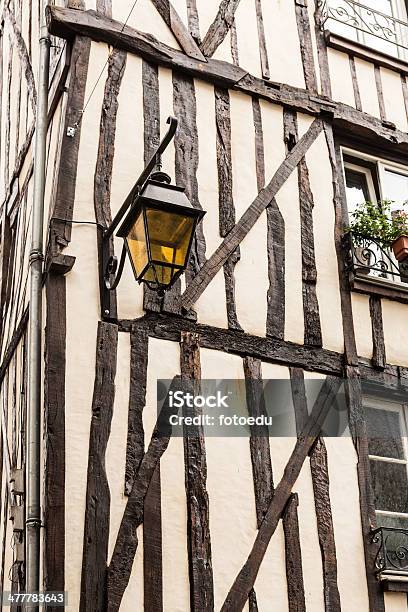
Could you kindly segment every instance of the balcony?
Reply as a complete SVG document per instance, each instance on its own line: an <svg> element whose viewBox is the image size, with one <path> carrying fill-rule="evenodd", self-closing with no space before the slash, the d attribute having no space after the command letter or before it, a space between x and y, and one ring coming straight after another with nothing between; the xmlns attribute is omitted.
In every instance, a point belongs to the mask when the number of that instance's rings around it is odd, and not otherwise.
<svg viewBox="0 0 408 612"><path fill-rule="evenodd" d="M401 3L399 12L403 19L379 11L353 0L319 0L322 15L321 26L328 33L328 37L331 43L331 35L356 43L357 48L367 48L406 62L408 58L408 26L406 15L405 5ZM401 0L393 0L398 4ZM395 12L396 3L392 10Z"/></svg>
<svg viewBox="0 0 408 612"><path fill-rule="evenodd" d="M371 532L371 543L377 547L375 559L375 572L379 580L383 582L385 590L406 591L408 587L408 529L381 527Z"/></svg>
<svg viewBox="0 0 408 612"><path fill-rule="evenodd" d="M399 293L403 301L408 301L408 262L400 263L395 259L392 249L383 246L374 238L368 238L355 233L349 233L344 236L344 247L346 254L346 266L352 287L357 290L379 294L390 297L396 297Z"/></svg>

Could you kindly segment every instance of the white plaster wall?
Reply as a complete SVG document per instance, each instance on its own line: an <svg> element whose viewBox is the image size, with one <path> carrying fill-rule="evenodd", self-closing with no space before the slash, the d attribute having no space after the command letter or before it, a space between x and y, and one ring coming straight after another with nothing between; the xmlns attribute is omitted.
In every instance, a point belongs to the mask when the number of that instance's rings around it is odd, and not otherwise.
<svg viewBox="0 0 408 612"><path fill-rule="evenodd" d="M406 593L390 593L384 593L385 607L385 612L405 612L407 608L407 598Z"/></svg>
<svg viewBox="0 0 408 612"><path fill-rule="evenodd" d="M334 240L335 217L333 199L332 172L329 160L325 136L322 132L312 145L306 155L306 159L309 171L310 184L314 199L313 215L315 256L317 275L316 289L319 307L323 344L324 348L340 352L344 351L344 343L337 258ZM298 113L299 137L304 134L312 123L312 118Z"/></svg>
<svg viewBox="0 0 408 612"><path fill-rule="evenodd" d="M405 305L394 302L383 298L382 303L383 320L385 347L387 359L387 363L408 366L408 312Z"/></svg>
<svg viewBox="0 0 408 612"><path fill-rule="evenodd" d="M286 0L278 0L271 2L268 0L263 0L262 4L264 27L270 67L270 74L271 81L284 83L303 88L305 87L296 20L295 8L295 4ZM279 34L277 36L277 26Z"/></svg>
<svg viewBox="0 0 408 612"><path fill-rule="evenodd" d="M211 540L214 579L215 610L220 609L235 578L248 556L256 536L256 517L252 470L248 438L226 438L206 437L206 444L208 475L207 484L209 499ZM244 379L242 358L207 349L201 349L201 367L203 379L218 379L222 377L228 379Z"/></svg>
<svg viewBox="0 0 408 612"><path fill-rule="evenodd" d="M374 70L374 65L359 58L355 58L355 62L357 78L361 100L362 110L367 113L379 118L380 116L378 97L376 86Z"/></svg>
<svg viewBox="0 0 408 612"><path fill-rule="evenodd" d="M135 0L122 0L119 2L113 2L113 18L124 23L128 18L127 25L145 33L151 34L160 41L176 49L180 49L177 41L164 21L150 0L138 0L129 18L130 12Z"/></svg>
<svg viewBox="0 0 408 612"><path fill-rule="evenodd" d="M380 69L386 115L387 120L396 124L397 128L405 132L408 130L407 114L406 113L400 73L381 67Z"/></svg>
<svg viewBox="0 0 408 612"><path fill-rule="evenodd" d="M354 329L358 356L371 359L373 351L372 337L371 322L369 306L369 297L365 295L359 294L352 292L351 295Z"/></svg>
<svg viewBox="0 0 408 612"><path fill-rule="evenodd" d="M337 50L328 48L328 57L332 91L332 95L333 99L347 104L351 106L355 106L355 101L348 55Z"/></svg>
<svg viewBox="0 0 408 612"><path fill-rule="evenodd" d="M214 87L202 81L195 81L197 111L198 149L199 161L197 175L200 202L203 209L207 211L203 221L203 228L206 241L206 254L207 258L211 256L221 242L219 227L218 177L216 151L216 131ZM221 269L194 305L199 321L222 328L228 328L225 294L225 287L223 269Z"/></svg>
<svg viewBox="0 0 408 612"><path fill-rule="evenodd" d="M237 33L239 62L240 66L251 73L257 76L262 76L260 60L258 36L258 30L255 3L253 0L241 0L235 14L235 18ZM252 43L248 44L249 40Z"/></svg>
<svg viewBox="0 0 408 612"><path fill-rule="evenodd" d="M264 212L241 243L241 259L235 267L236 293L236 304L238 321L246 332L264 336L267 307L266 298L268 286L267 255L266 241L267 229L266 215ZM257 186L255 158L255 139L252 109L252 102L250 97L240 93L231 92L231 127L233 182L233 195L237 222L258 194Z"/></svg>

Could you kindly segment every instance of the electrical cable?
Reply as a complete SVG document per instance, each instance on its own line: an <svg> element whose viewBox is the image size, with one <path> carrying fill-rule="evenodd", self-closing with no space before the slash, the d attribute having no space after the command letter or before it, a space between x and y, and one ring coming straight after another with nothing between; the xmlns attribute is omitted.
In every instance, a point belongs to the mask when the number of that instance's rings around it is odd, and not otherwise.
<svg viewBox="0 0 408 612"><path fill-rule="evenodd" d="M115 47L112 47L108 55L108 57L98 77L96 82L89 95L84 107L80 112L80 117L76 123L72 126L75 131L79 126L82 121L83 117L92 97L95 92L98 85L102 77L111 57ZM135 0L131 9L120 31L121 34L123 32L131 16L136 5L138 0Z"/></svg>

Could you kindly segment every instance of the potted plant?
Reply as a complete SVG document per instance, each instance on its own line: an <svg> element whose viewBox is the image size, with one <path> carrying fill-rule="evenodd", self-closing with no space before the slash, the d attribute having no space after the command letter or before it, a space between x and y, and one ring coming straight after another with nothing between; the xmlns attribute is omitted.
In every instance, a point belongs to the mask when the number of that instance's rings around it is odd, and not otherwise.
<svg viewBox="0 0 408 612"><path fill-rule="evenodd" d="M391 205L393 202L389 200L383 200L376 202L366 201L358 205L351 215L352 220L347 230L353 234L357 257L361 262L365 259L369 267L369 256L370 250L367 246L367 241L374 240L381 248L387 248L392 247L397 260L401 262L408 258L408 213L403 209L391 212ZM406 203L402 205L405 207Z"/></svg>

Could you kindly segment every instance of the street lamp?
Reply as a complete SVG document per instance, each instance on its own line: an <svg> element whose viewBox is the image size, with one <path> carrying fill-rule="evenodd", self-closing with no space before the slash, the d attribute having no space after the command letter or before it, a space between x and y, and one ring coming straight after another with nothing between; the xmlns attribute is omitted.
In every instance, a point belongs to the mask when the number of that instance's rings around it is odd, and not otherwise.
<svg viewBox="0 0 408 612"><path fill-rule="evenodd" d="M110 305L109 292L117 287L121 277L126 256L128 254L135 278L139 283L144 282L151 289L156 291L161 295L170 288L185 270L188 264L192 243L197 225L206 212L194 208L186 196L184 188L172 185L170 177L161 170L161 156L174 136L177 128L177 119L169 117L167 122L171 125L169 130L108 229L104 231L102 238L101 274L102 308L104 316L110 316ZM111 239L115 230L122 221L116 236L124 238L124 243L120 262L118 266L116 257L111 256ZM156 172L151 172L156 166Z"/></svg>

